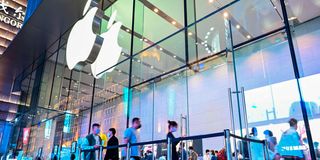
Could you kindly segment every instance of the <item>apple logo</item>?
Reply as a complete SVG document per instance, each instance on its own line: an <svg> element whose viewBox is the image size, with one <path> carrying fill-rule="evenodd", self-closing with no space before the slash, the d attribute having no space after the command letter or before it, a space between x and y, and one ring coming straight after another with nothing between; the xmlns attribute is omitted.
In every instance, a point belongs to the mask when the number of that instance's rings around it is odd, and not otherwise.
<svg viewBox="0 0 320 160"><path fill-rule="evenodd" d="M103 74L107 72L111 72L114 68L108 69L117 63L121 55L121 48L118 43L118 37L121 27L122 23L120 22L113 23L115 19L117 11L113 12L111 17L109 20L107 27L108 30L100 35L95 33L93 29L94 22L98 22L96 20L98 14L104 12L96 6L92 6L91 0L86 3L86 5L83 13L84 17L77 22L73 27L69 35L66 50L66 59L67 65L70 70L78 66L83 66L88 63L91 64L91 72L95 78L101 78ZM101 19L98 25L101 26ZM105 70L110 69L107 71Z"/></svg>
<svg viewBox="0 0 320 160"><path fill-rule="evenodd" d="M109 68L111 67L117 63L121 55L122 48L119 46L118 41L118 37L121 27L122 23L117 21L114 25L113 23L115 19L117 12L115 12L117 11L113 12L111 17L109 20L107 27L108 31L105 31L107 32L101 34L101 36L104 40L97 58L95 62L92 63L91 68L92 73L95 78L102 78L100 77L104 74L108 68L108 72L110 72L115 68Z"/></svg>

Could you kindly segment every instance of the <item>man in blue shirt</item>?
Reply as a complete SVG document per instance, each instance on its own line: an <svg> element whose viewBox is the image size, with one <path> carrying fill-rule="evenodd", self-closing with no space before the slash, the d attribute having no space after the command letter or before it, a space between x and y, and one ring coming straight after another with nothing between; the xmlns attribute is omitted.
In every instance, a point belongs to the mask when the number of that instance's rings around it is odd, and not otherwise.
<svg viewBox="0 0 320 160"><path fill-rule="evenodd" d="M136 118L138 117L132 119L132 127L126 129L124 135L124 144L128 144L129 143L131 144L136 143L138 142L137 135L137 130L141 128L142 125L141 124L140 118ZM132 146L131 149L130 153L131 153L130 159L136 160L140 160L140 156L139 147L137 146ZM123 153L125 153L124 157L125 155L126 157L126 147L125 150Z"/></svg>

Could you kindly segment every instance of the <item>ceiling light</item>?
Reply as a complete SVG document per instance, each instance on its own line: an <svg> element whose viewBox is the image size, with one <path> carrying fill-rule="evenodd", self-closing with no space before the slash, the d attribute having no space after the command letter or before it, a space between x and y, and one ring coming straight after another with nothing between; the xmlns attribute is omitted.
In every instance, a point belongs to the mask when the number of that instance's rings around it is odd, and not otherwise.
<svg viewBox="0 0 320 160"><path fill-rule="evenodd" d="M155 67L151 66L149 67L152 69Z"/></svg>
<svg viewBox="0 0 320 160"><path fill-rule="evenodd" d="M207 44L204 44L205 47L207 47Z"/></svg>
<svg viewBox="0 0 320 160"><path fill-rule="evenodd" d="M213 31L214 29L214 27L212 27L211 26L210 31Z"/></svg>
<svg viewBox="0 0 320 160"><path fill-rule="evenodd" d="M213 3L215 1L213 0L209 0L209 3Z"/></svg>
<svg viewBox="0 0 320 160"><path fill-rule="evenodd" d="M140 39L140 41L143 41L143 39Z"/></svg>
<svg viewBox="0 0 320 160"><path fill-rule="evenodd" d="M170 22L174 25L177 23L174 21Z"/></svg>
<svg viewBox="0 0 320 160"><path fill-rule="evenodd" d="M140 63L140 60L138 58L137 62Z"/></svg>
<svg viewBox="0 0 320 160"><path fill-rule="evenodd" d="M191 36L192 34L192 32L188 32L188 35Z"/></svg>
<svg viewBox="0 0 320 160"><path fill-rule="evenodd" d="M208 39L208 36L205 36L205 39Z"/></svg>
<svg viewBox="0 0 320 160"><path fill-rule="evenodd" d="M159 50L162 51L164 49L160 47Z"/></svg>
<svg viewBox="0 0 320 160"><path fill-rule="evenodd" d="M252 37L249 35L245 36L249 39Z"/></svg>
<svg viewBox="0 0 320 160"><path fill-rule="evenodd" d="M117 72L121 73L123 71L120 70Z"/></svg>
<svg viewBox="0 0 320 160"><path fill-rule="evenodd" d="M155 13L158 13L159 10L156 8L154 10Z"/></svg>
<svg viewBox="0 0 320 160"><path fill-rule="evenodd" d="M207 32L207 35L210 35L210 32Z"/></svg>
<svg viewBox="0 0 320 160"><path fill-rule="evenodd" d="M297 17L293 16L294 17L291 17L287 20L291 21L297 19Z"/></svg>
<svg viewBox="0 0 320 160"><path fill-rule="evenodd" d="M173 58L176 58L176 55L174 55Z"/></svg>
<svg viewBox="0 0 320 160"><path fill-rule="evenodd" d="M149 40L145 39L143 40L146 42Z"/></svg>
<svg viewBox="0 0 320 160"><path fill-rule="evenodd" d="M235 28L240 29L240 25L239 24L235 26L237 27Z"/></svg>
<svg viewBox="0 0 320 160"><path fill-rule="evenodd" d="M128 29L125 30L128 32L130 32L130 30Z"/></svg>
<svg viewBox="0 0 320 160"><path fill-rule="evenodd" d="M224 18L228 18L229 15L228 12L224 12L223 14Z"/></svg>

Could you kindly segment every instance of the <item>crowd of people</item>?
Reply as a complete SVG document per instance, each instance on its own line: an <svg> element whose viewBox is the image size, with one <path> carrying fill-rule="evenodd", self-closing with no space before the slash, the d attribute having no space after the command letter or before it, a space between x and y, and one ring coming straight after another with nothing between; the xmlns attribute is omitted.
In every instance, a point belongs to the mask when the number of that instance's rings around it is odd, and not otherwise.
<svg viewBox="0 0 320 160"><path fill-rule="evenodd" d="M278 141L271 130L266 130L263 132L264 138L267 142L268 153L269 159L273 160L288 159L303 159L307 160L311 159L310 157L308 144L305 137L303 140L297 131L298 127L298 121L293 118L289 120L289 129L282 133L280 140ZM196 160L200 159L207 160L222 160L227 159L225 147L218 151L206 149L204 156L199 156L192 146L188 147L188 151L186 151L184 143L177 141L173 141L172 146L172 160ZM238 146L236 150L232 155L238 159L255 159L259 160L264 158L264 148L262 143L243 141L242 140L237 142ZM141 127L141 122L139 118L133 118L131 127L125 130L124 135L124 144L128 143L133 144L138 142L137 130ZM94 148L99 148L102 139L99 137L100 129L100 124L92 124L92 134L90 134L86 137L87 141L82 147L88 146ZM130 155L130 160L139 160L143 159L147 160L152 159L153 153L150 151L143 154L138 146L131 146ZM119 157L119 149L117 148L106 150L104 160L117 160L122 159L127 156L126 153L126 148L123 149L121 157ZM110 127L108 134L109 139L107 145L108 146L116 146L120 144L116 136L116 129ZM177 122L173 121L168 121L168 129L167 138L175 138L174 133L178 128ZM89 160L98 160L98 150L92 152L84 152L84 159ZM250 135L245 136L249 139L260 140L258 137L258 131L256 127L252 127ZM320 158L320 153L317 149L316 156ZM160 159L167 159L163 155ZM315 142L315 146L317 147L319 143Z"/></svg>
<svg viewBox="0 0 320 160"><path fill-rule="evenodd" d="M290 159L299 160L311 160L308 143L306 138L302 138L297 131L298 127L298 121L293 118L289 120L289 129L282 133L281 138L278 140L273 134L272 130L266 130L263 132L265 141L267 142L268 156L270 160ZM172 156L171 160L227 160L226 148L219 150L212 150L206 149L204 155L196 152L193 146L185 147L185 143L177 141L172 141ZM82 159L87 160L98 160L100 155L98 149L104 143L100 135L100 124L94 123L90 134L85 137L85 141L80 145L83 150ZM255 142L251 142L240 140L235 143L237 143L237 148L233 154L231 155L237 159L250 159L257 160L264 159L264 144ZM131 127L126 129L124 133L123 144L133 144L138 143L138 139L137 130L141 128L141 122L139 118L133 118L131 122L132 123ZM144 154L139 146L134 145L130 147L130 160L153 160L155 155L153 154L153 150L147 150ZM125 146L119 156L119 148L116 147L107 149L103 158L105 160L125 160L127 155L127 149ZM108 140L107 143L107 147L119 145L119 141L116 135L116 128L110 128L107 133ZM166 137L173 139L175 138L174 133L178 128L178 123L174 121L168 121L168 132ZM256 127L252 127L250 135L245 136L248 139L260 140L258 137L258 131ZM159 151L157 156L155 158L161 160L167 160L166 153ZM319 143L315 141L314 145L316 152L316 157L320 159ZM71 160L76 158L75 154L71 154ZM57 160L57 155L52 158ZM36 159L42 160L38 156ZM88 151L84 149L92 149Z"/></svg>
<svg viewBox="0 0 320 160"><path fill-rule="evenodd" d="M297 130L298 128L298 121L292 117L288 122L289 124L289 129L282 133L282 134L278 142L277 138L273 134L272 130L266 130L263 132L264 136L264 140L267 140L268 158L271 160L278 160L282 159L289 160L311 160L310 151L306 136L302 139ZM264 148L263 144L255 142L240 141L238 144L237 157L239 159L249 159L257 160L264 159ZM260 140L258 137L258 131L256 127L252 127L250 135L246 135L246 138ZM320 152L318 148L318 142L314 142L314 148L316 152L316 157L320 159ZM235 156L235 154L232 155Z"/></svg>

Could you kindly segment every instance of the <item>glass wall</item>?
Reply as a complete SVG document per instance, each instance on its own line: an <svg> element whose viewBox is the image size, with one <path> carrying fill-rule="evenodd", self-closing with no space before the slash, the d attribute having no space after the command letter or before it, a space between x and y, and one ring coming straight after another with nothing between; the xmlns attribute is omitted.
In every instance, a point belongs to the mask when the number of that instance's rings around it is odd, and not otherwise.
<svg viewBox="0 0 320 160"><path fill-rule="evenodd" d="M104 139L108 129L112 127L117 129L117 136L122 144L124 130L131 125L131 118L141 117L142 127L139 131L139 141L147 141L165 139L168 131L167 120L175 120L179 125L175 137L199 135L220 132L227 128L237 135L260 139L265 139L264 130L271 130L280 147L284 143L282 138L289 130L289 119L294 118L298 121L297 128L299 148L297 152L302 152L307 160L313 153L320 153L317 143L320 139L318 132L320 108L318 88L320 81L317 50L320 42L319 18L320 4L314 0L300 1L286 1L292 40L288 35L279 1L254 1L250 0L232 1L186 1L161 1L145 0L133 1L119 0L104 8L104 17L101 28L102 34L109 32L108 26L121 21L121 28L117 40L122 49L118 63L110 64L105 70L98 74L100 78L95 79L92 75L92 69L89 64L69 71L66 61L66 46L69 32L62 36L48 51L44 65L37 110L31 122L31 141L24 148L31 158L37 156L37 151L42 148L44 157L49 158L55 155L67 160L70 155L72 143L77 140L79 145L90 132L90 126L94 123L101 124L101 135ZM192 141L186 144L197 147L196 150L200 156L204 155L206 149L219 150L224 147L224 142L220 139L213 138L208 140ZM21 80L22 88L27 94L23 100L26 105L30 105L36 66ZM253 127L257 128L257 135L250 134ZM307 113L303 114L301 104L305 104ZM309 148L310 144L314 144L315 152ZM294 67L297 62L299 75ZM294 53L290 47L293 40ZM109 53L100 53L107 57ZM310 5L314 9L307 9ZM115 20L111 19L114 14ZM242 149L238 148L243 155Z"/></svg>

